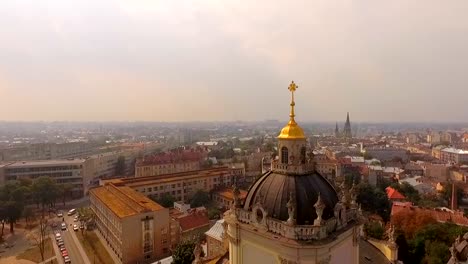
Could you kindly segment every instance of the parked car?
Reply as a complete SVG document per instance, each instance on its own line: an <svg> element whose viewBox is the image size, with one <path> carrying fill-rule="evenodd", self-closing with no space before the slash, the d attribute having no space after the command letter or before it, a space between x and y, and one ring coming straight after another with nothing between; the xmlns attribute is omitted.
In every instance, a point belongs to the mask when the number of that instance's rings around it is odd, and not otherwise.
<svg viewBox="0 0 468 264"><path fill-rule="evenodd" d="M57 241L57 244L62 243L64 242L62 238L58 238L60 239L57 239L56 243Z"/></svg>
<svg viewBox="0 0 468 264"><path fill-rule="evenodd" d="M64 258L64 262L67 264L71 263L70 257L69 256L65 256Z"/></svg>
<svg viewBox="0 0 468 264"><path fill-rule="evenodd" d="M63 240L62 242L59 242L58 245L60 247L64 245L64 244Z"/></svg>
<svg viewBox="0 0 468 264"><path fill-rule="evenodd" d="M76 231L78 231L78 227L75 223L73 226L73 230Z"/></svg>
<svg viewBox="0 0 468 264"><path fill-rule="evenodd" d="M65 223L62 223L61 226L62 231L65 231L67 227Z"/></svg>
<svg viewBox="0 0 468 264"><path fill-rule="evenodd" d="M77 216L74 217L74 222L75 222L79 221L79 217Z"/></svg>
<svg viewBox="0 0 468 264"><path fill-rule="evenodd" d="M63 245L64 246L60 247L60 251L62 252L66 250L65 246Z"/></svg>
<svg viewBox="0 0 468 264"><path fill-rule="evenodd" d="M63 217L63 212L59 211L57 214L57 217Z"/></svg>
<svg viewBox="0 0 468 264"><path fill-rule="evenodd" d="M63 251L62 252L62 257L64 257L68 256L68 252L65 250Z"/></svg>

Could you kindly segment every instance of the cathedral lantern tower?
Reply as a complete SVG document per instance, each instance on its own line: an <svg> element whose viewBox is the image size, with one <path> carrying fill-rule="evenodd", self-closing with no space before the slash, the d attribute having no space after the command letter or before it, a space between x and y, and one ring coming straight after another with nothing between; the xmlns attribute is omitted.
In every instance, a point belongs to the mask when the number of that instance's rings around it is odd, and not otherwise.
<svg viewBox="0 0 468 264"><path fill-rule="evenodd" d="M235 204L225 215L225 220L227 227L226 235L229 240L229 255L231 264L245 264L249 263L264 264L318 264L359 263L357 212L356 206L350 206L345 199L341 199L334 187L322 176L315 169L313 161L308 157L307 140L303 130L295 120L295 108L294 94L299 87L293 82L287 87L291 93L291 97L289 121L281 131L278 137L278 154L272 161L271 169L263 174L250 188L243 204Z"/></svg>

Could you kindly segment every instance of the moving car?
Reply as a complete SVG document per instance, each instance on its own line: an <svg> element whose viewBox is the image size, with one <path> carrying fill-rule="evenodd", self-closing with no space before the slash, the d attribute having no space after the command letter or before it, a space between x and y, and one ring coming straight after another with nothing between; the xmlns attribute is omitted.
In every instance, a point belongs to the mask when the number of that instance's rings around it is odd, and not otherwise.
<svg viewBox="0 0 468 264"><path fill-rule="evenodd" d="M73 209L69 210L67 214L69 215L67 216L70 216L76 213L76 209Z"/></svg>
<svg viewBox="0 0 468 264"><path fill-rule="evenodd" d="M78 227L75 223L73 226L73 230L76 231L78 231Z"/></svg>
<svg viewBox="0 0 468 264"><path fill-rule="evenodd" d="M65 223L62 223L61 226L62 231L65 231L67 227Z"/></svg>

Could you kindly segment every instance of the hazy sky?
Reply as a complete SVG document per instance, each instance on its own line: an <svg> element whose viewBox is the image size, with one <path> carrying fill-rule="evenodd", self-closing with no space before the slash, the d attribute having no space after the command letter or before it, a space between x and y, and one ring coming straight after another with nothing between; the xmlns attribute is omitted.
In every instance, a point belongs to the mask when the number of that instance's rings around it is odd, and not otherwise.
<svg viewBox="0 0 468 264"><path fill-rule="evenodd" d="M353 121L468 121L468 1L397 0L387 1L368 0L244 1L112 0L1 0L0 5L0 120L63 120L100 121L115 120L186 121L287 119L289 99L288 85L292 79L299 85L296 102L298 121L343 121L348 110Z"/></svg>

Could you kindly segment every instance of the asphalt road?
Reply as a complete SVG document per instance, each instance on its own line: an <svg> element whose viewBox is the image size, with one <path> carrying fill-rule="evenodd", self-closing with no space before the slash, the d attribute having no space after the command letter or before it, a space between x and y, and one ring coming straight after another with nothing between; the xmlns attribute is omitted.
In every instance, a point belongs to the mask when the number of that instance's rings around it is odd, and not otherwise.
<svg viewBox="0 0 468 264"><path fill-rule="evenodd" d="M78 222L73 222L73 217L75 216L67 216L65 210L64 214L65 222L67 225L67 230L63 231L59 229L61 228L60 224L59 224L57 228L62 235L62 237L64 241L65 247L67 251L71 261L74 264L86 264L86 263L83 259L73 237L71 237L75 235L73 229L73 224L78 224ZM60 223L62 222L60 218L58 218Z"/></svg>

